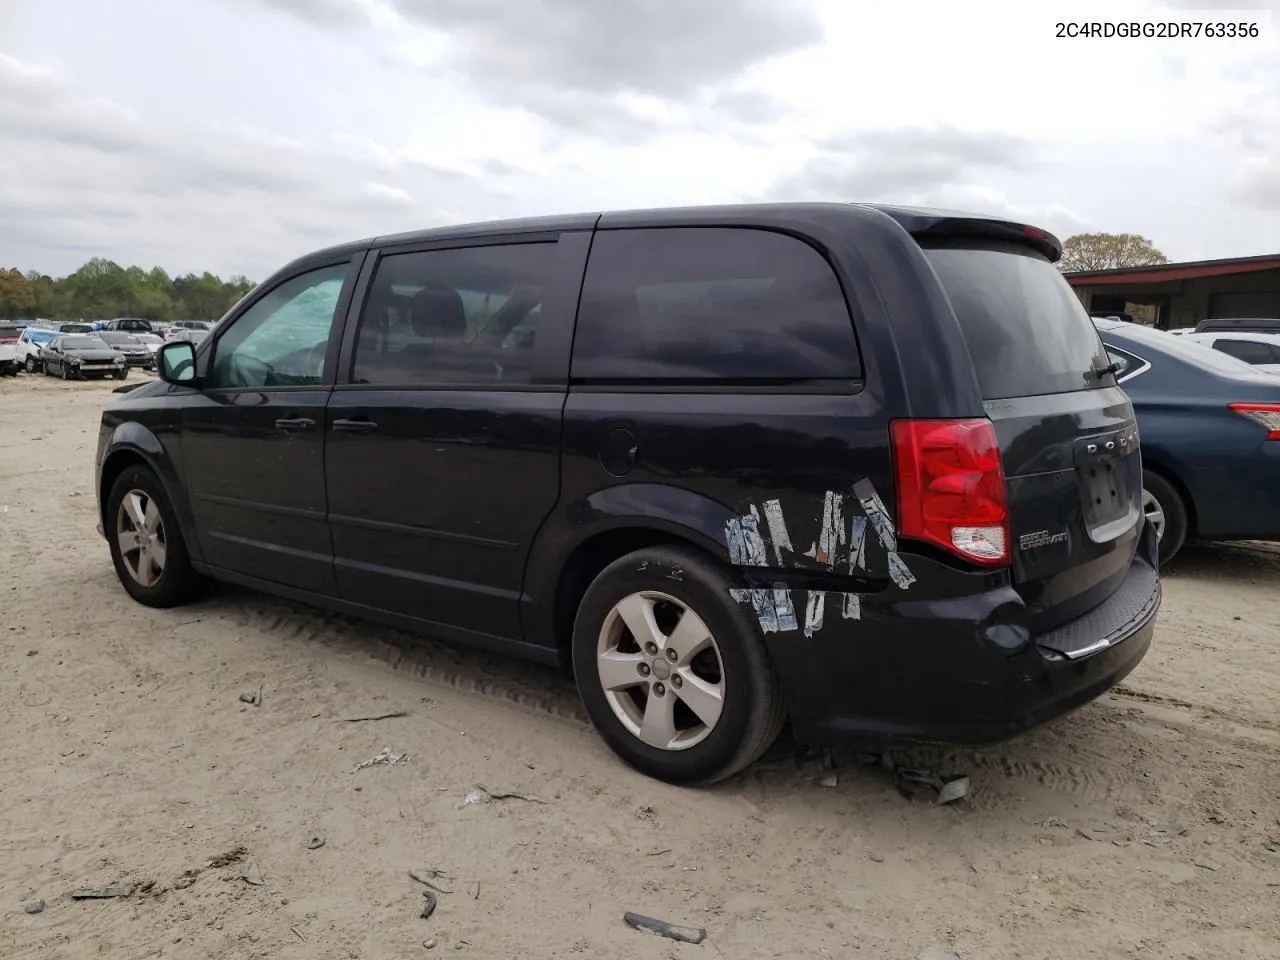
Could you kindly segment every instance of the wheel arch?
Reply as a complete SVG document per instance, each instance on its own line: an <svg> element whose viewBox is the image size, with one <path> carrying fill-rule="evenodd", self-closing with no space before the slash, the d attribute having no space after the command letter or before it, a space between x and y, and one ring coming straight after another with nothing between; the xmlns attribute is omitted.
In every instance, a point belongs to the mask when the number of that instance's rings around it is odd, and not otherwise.
<svg viewBox="0 0 1280 960"><path fill-rule="evenodd" d="M202 561L197 539L189 533L193 530L193 521L186 498L181 493L182 489L177 468L161 440L151 430L136 422L124 422L117 427L108 444L108 449L102 460L98 480L98 501L99 519L104 533L110 529L110 519L107 515L107 501L112 487L118 477L130 467L139 466L149 469L158 477L168 499L179 519L180 530L189 554L197 561Z"/></svg>
<svg viewBox="0 0 1280 960"><path fill-rule="evenodd" d="M1187 515L1187 539L1192 539L1197 535L1198 525L1196 508L1194 500L1189 488L1175 469L1159 457L1151 458L1144 451L1142 468L1156 474L1168 483L1182 499Z"/></svg>
<svg viewBox="0 0 1280 960"><path fill-rule="evenodd" d="M521 621L527 641L557 649L561 662L567 665L573 622L580 601L590 583L607 566L630 552L660 545L686 546L722 568L730 570L724 533L727 522L736 514L718 501L684 489L656 484L636 484L606 488L561 509L548 521L535 542L526 567L526 609Z"/></svg>

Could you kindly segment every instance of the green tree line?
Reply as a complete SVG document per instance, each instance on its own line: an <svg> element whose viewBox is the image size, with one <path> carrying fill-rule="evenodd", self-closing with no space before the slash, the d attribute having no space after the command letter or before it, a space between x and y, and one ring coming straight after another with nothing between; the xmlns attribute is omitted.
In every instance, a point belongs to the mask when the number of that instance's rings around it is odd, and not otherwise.
<svg viewBox="0 0 1280 960"><path fill-rule="evenodd" d="M86 320L138 317L161 322L196 319L212 321L217 319L255 285L241 275L224 280L210 272L172 277L159 266L148 270L136 266L124 267L106 258L93 258L73 273L63 278L54 278L40 273L0 268L0 319Z"/></svg>

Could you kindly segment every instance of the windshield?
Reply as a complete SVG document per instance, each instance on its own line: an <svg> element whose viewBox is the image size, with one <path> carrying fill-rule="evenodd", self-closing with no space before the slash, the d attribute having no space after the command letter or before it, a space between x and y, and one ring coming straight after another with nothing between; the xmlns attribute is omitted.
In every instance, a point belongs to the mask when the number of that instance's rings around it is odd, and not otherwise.
<svg viewBox="0 0 1280 960"><path fill-rule="evenodd" d="M117 345L137 345L141 343L137 338L130 334L112 333L104 333L100 335L102 340L110 344Z"/></svg>
<svg viewBox="0 0 1280 960"><path fill-rule="evenodd" d="M991 400L1069 392L1113 384L1113 377L1095 373L1109 364L1091 319L1058 270L1040 253L1015 243L967 241L931 244L924 250L948 296L964 334L984 399Z"/></svg>
<svg viewBox="0 0 1280 960"><path fill-rule="evenodd" d="M107 347L106 343L98 337L94 337L81 335L64 336L60 342L60 346L66 350L103 349Z"/></svg>
<svg viewBox="0 0 1280 960"><path fill-rule="evenodd" d="M147 344L158 343L163 343L163 339L157 335L146 333L140 333L133 338L138 342Z"/></svg>

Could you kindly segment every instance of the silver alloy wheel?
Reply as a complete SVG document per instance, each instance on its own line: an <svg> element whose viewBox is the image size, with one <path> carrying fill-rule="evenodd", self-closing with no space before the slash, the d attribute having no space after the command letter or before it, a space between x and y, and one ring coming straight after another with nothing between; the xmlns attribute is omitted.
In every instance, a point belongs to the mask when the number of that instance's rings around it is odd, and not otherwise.
<svg viewBox="0 0 1280 960"><path fill-rule="evenodd" d="M685 750L702 742L715 729L724 709L725 686L722 662L716 642L702 619L684 603L661 592L645 591L627 596L610 610L600 631L597 649L597 671L605 696L616 717L630 733L648 745L662 750Z"/></svg>
<svg viewBox="0 0 1280 960"><path fill-rule="evenodd" d="M139 585L146 587L154 586L163 573L166 559L166 543L164 526L158 503L143 491L134 489L128 492L121 501L117 513L116 536L123 564L130 575Z"/></svg>
<svg viewBox="0 0 1280 960"><path fill-rule="evenodd" d="M1142 503L1143 511L1148 521L1150 521L1155 529L1158 543L1163 537L1166 524L1164 511L1159 502L1145 487L1142 492Z"/></svg>

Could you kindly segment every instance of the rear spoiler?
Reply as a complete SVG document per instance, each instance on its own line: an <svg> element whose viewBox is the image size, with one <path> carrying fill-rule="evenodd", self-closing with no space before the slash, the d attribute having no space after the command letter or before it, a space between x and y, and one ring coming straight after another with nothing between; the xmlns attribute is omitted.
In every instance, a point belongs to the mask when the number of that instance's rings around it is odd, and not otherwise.
<svg viewBox="0 0 1280 960"><path fill-rule="evenodd" d="M1030 245L1043 254L1052 262L1056 262L1062 257L1062 243L1055 235L1035 226L983 216L904 207L891 207L875 205L877 209L893 218L911 235L919 238L968 237L1012 241Z"/></svg>

